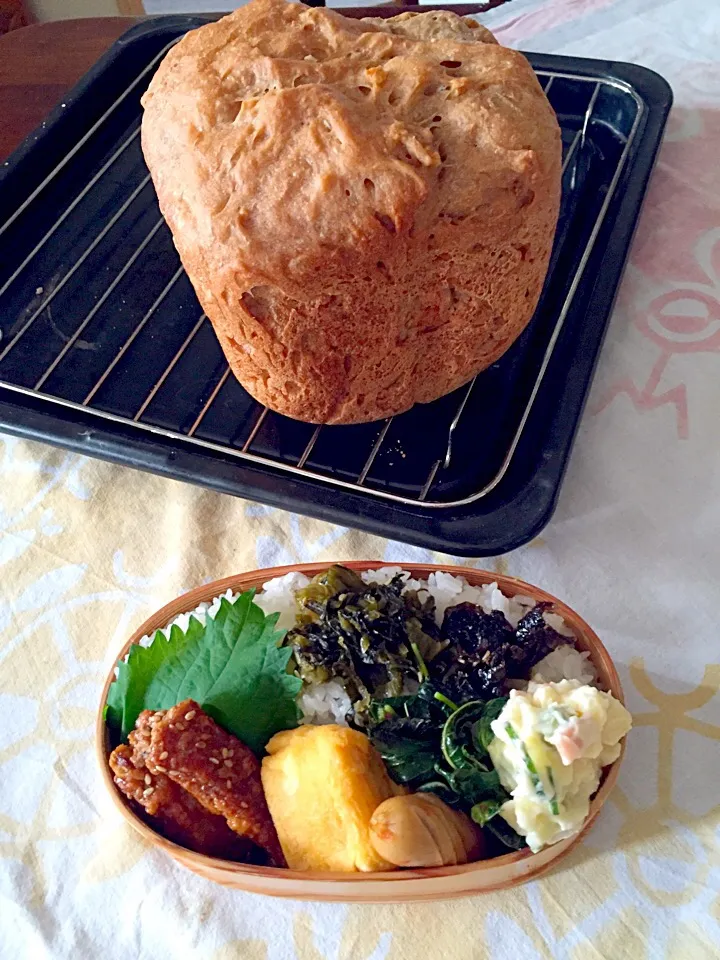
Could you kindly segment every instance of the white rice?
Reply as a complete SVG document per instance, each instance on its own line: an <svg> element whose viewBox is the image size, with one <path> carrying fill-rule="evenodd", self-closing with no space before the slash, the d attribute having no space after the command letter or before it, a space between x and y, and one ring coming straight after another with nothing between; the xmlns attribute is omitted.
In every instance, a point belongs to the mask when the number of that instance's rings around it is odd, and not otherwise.
<svg viewBox="0 0 720 960"><path fill-rule="evenodd" d="M560 615L550 612L544 612L543 617L547 624L562 636L571 637L575 637L572 629L568 626Z"/></svg>
<svg viewBox="0 0 720 960"><path fill-rule="evenodd" d="M478 587L472 586L463 578L440 571L430 574L427 580L415 580L399 566L387 566L361 574L363 581L387 584L399 573L405 581L404 590L417 590L422 601L430 594L435 600L437 625L441 624L448 606L466 602L478 605L487 613L500 610L513 627L536 604L532 598L520 595L510 598L503 594L496 582ZM318 724L333 723L344 724L352 703L342 684L333 680L325 683L305 685L297 698L303 723ZM597 676L587 653L580 653L570 643L554 650L533 668L531 679L540 682L556 682L563 679L577 679L584 683L593 683ZM311 581L301 573L290 573L265 582L255 601L265 614L279 612L278 629L288 630L294 626L296 612L295 593ZM167 639L174 624L185 632L192 616L203 624L216 616L223 598L232 603L240 595L229 590L222 595L174 618L161 632ZM563 636L573 637L573 632L558 614L546 613L544 617L547 623ZM141 646L150 646L155 635L147 635L139 641Z"/></svg>
<svg viewBox="0 0 720 960"><path fill-rule="evenodd" d="M296 613L295 593L309 584L310 580L305 575L296 572L287 574L282 577L274 578L263 584L263 592L256 595L255 601L261 608L266 615L279 611L280 615L277 625L279 629L287 630L293 627L295 623Z"/></svg>
<svg viewBox="0 0 720 960"><path fill-rule="evenodd" d="M530 679L535 682L545 683L558 682L565 679L570 680L578 680L584 684L594 684L597 678L595 667L590 660L589 652L580 652L570 644L559 646L536 664L532 669Z"/></svg>
<svg viewBox="0 0 720 960"><path fill-rule="evenodd" d="M263 586L263 593L256 595L255 602L266 615L275 612L280 613L277 626L280 630L288 630L294 625L296 612L295 599L295 592L301 589L311 581L301 573L290 573L284 576L267 581ZM191 616L196 618L203 626L208 618L214 619L219 611L222 599L226 599L233 604L241 594L228 590L223 594L200 604L193 610L178 615L159 631L168 639L173 626L178 626L183 632L187 630ZM155 633L140 638L139 645L146 647L152 643Z"/></svg>
<svg viewBox="0 0 720 960"><path fill-rule="evenodd" d="M168 623L164 628L160 628L160 632L168 639L173 626L177 626L184 632L188 629L190 617L195 617L203 626L208 618L214 619L220 608L222 599L226 599L232 604L240 594L229 590L223 594L214 598L210 601L201 603L192 611L180 614ZM153 641L155 634L143 636L139 642L140 646L149 647Z"/></svg>
<svg viewBox="0 0 720 960"><path fill-rule="evenodd" d="M316 725L327 724L335 724L346 725L346 717L352 705L350 698L342 684L337 681L333 680L325 683L305 685L298 698L298 705L301 711L303 723Z"/></svg>

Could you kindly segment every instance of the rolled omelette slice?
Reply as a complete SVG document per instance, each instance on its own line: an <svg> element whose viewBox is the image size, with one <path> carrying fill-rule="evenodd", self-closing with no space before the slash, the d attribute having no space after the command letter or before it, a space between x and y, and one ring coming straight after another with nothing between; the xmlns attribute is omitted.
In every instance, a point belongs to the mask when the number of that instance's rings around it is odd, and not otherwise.
<svg viewBox="0 0 720 960"><path fill-rule="evenodd" d="M338 725L308 726L278 733L269 742L261 773L266 800L289 868L296 870L339 871L346 872L396 869L376 853L370 840L369 825L373 812L382 801L403 792L388 776L381 758L364 734Z"/></svg>

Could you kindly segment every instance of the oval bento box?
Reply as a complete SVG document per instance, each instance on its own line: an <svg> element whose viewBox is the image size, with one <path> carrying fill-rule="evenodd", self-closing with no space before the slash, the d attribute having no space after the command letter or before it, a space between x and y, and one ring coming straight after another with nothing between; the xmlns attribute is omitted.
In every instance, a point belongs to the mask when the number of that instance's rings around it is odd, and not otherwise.
<svg viewBox="0 0 720 960"><path fill-rule="evenodd" d="M107 762L111 747L103 715L108 692L114 677L114 666L105 680L96 727L96 749L104 783L122 816L145 840L197 874L224 885L251 892L306 900L356 902L402 902L452 898L506 888L536 877L566 857L593 823L617 780L625 744L618 759L604 770L600 787L591 802L589 817L579 834L532 854L528 849L460 866L363 873L298 872L287 869L253 866L206 856L178 846L154 831L133 810L116 787ZM575 635L577 648L588 652L597 672L599 685L624 703L619 677L609 654L590 626L566 604L544 591L518 579L472 568L406 563L398 564L415 578L426 579L431 572L442 571L462 577L475 586L495 582L508 597L517 594L552 603L554 611L562 616ZM118 653L117 660L125 657L131 645L169 623L172 619L229 590L240 592L291 572L299 572L311 577L327 569L331 562L302 564L257 570L209 583L187 593L161 608L141 625ZM381 561L345 561L344 565L360 572L389 565Z"/></svg>

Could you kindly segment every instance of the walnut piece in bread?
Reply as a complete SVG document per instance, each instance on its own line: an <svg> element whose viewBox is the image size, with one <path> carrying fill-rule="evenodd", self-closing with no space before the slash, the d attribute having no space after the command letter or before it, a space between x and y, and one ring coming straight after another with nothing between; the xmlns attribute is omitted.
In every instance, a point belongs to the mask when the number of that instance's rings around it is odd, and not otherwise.
<svg viewBox="0 0 720 960"><path fill-rule="evenodd" d="M253 0L232 14L189 33L165 56L143 99L142 146L164 214L189 277L237 378L258 401L288 416L315 423L355 423L383 418L453 391L501 356L522 332L533 314L545 277L558 214L561 172L561 140L557 119L525 57L499 45L484 27L448 12L406 13L388 20L350 20L333 11L280 0Z"/></svg>

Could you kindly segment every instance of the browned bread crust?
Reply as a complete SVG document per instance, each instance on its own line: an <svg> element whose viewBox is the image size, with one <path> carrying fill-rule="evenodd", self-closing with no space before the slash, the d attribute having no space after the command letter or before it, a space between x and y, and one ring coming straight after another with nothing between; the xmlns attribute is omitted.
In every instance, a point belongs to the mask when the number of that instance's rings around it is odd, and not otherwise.
<svg viewBox="0 0 720 960"><path fill-rule="evenodd" d="M291 417L318 423L353 423L386 417L455 389L504 354L532 317L545 275L557 218L560 190L561 146L558 122L529 64L521 54L498 45L486 29L450 13L403 14L390 20L349 20L330 10L275 0L254 0L234 13L188 34L165 57L144 97L143 150L181 259L238 380L260 402Z"/></svg>

